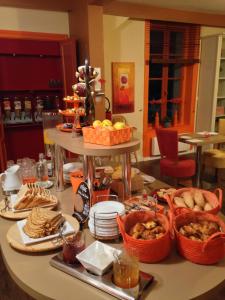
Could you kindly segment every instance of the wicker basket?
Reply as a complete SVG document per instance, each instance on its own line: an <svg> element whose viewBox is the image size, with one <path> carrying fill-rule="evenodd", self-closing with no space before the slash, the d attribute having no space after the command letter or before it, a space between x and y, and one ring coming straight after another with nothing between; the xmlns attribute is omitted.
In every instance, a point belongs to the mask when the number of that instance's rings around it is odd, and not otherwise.
<svg viewBox="0 0 225 300"><path fill-rule="evenodd" d="M131 131L131 127L127 126L126 127L118 130L109 130L105 128L82 127L84 142L87 143L97 144L109 146L124 143L130 141L132 133Z"/></svg>
<svg viewBox="0 0 225 300"><path fill-rule="evenodd" d="M198 264L203 264L207 265L216 263L222 259L225 255L225 224L219 217L212 214L200 212L192 212L184 208L182 213L174 217L174 223L173 227L177 241L177 246L180 254L188 260ZM180 227L184 225L188 224L192 222L200 221L205 220L215 222L220 226L222 232L218 232L214 234L207 240L203 242L201 241L195 241L188 238L183 235L179 232Z"/></svg>
<svg viewBox="0 0 225 300"><path fill-rule="evenodd" d="M208 213L217 214L220 210L222 206L222 190L219 188L215 189L214 192L211 192L206 190L194 188L183 188L175 191L172 195L168 196L165 196L165 200L166 199L171 210L174 215L175 211L177 215L181 211L183 210L181 209L176 209L178 208L174 203L173 199L175 198L173 197L179 197L182 193L187 191L191 192L195 190L197 190L201 191L204 196L206 196L207 200L211 205L214 208L205 212L206 213ZM218 198L216 194L216 193L218 193Z"/></svg>
<svg viewBox="0 0 225 300"><path fill-rule="evenodd" d="M131 212L123 218L117 216L117 221L124 243L124 247L128 250L134 251L137 256L141 262L150 263L154 263L158 262L162 260L168 256L171 250L171 242L170 231L171 225L169 221L165 215L148 211L139 211L135 212ZM138 240L132 237L127 233L133 225L134 226L137 222L146 222L150 220L154 220L155 218L159 221L166 231L164 235L158 239L150 240Z"/></svg>

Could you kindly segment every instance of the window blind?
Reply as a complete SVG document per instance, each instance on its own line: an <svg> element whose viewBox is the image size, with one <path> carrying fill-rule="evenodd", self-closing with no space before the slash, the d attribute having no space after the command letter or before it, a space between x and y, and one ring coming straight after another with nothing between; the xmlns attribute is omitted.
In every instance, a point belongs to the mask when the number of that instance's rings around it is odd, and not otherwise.
<svg viewBox="0 0 225 300"><path fill-rule="evenodd" d="M149 21L146 28L149 33L149 59L147 63L158 63L167 64L171 63L190 64L199 63L200 33L200 25L191 24L177 23L159 22Z"/></svg>

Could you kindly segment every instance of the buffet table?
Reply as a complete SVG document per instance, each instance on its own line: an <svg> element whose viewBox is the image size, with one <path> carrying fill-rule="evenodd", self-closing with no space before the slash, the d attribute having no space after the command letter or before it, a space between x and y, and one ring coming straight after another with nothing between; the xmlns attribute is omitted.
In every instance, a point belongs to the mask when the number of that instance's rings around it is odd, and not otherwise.
<svg viewBox="0 0 225 300"><path fill-rule="evenodd" d="M84 176L87 181L91 196L92 194L92 190L94 171L94 163L93 159L95 156L99 157L108 156L108 157L112 156L121 155L122 157L122 170L124 186L125 194L128 198L131 193L131 161L130 154L135 151L139 149L140 145L140 141L137 139L133 139L129 142L111 146L106 146L94 144L86 143L83 142L83 136L77 136L73 137L72 133L66 133L58 130L54 128L46 130L46 133L50 139L55 143L55 157L56 179L57 189L62 192L63 188L63 169L64 149L69 151L83 156L83 164Z"/></svg>
<svg viewBox="0 0 225 300"><path fill-rule="evenodd" d="M11 248L6 239L6 234L8 230L15 222L0 218L0 226L1 230L0 243L4 262L11 276L14 280L23 290L36 299L74 299L78 300L85 299L99 300L108 299L115 299L114 297L64 273L50 266L49 261L58 251L36 254L30 254L19 252ZM206 292L221 283L224 280L225 258L219 264L211 266L204 266L191 263L180 257L174 249L170 256L165 260L156 264L146 264L140 263L140 270L151 274L155 277L155 281L148 290L144 299L159 300L166 300L170 299L177 300L184 300L196 297ZM72 214L73 210L73 204L72 197L75 197L70 186L62 192L55 192L60 202L59 207L64 213ZM85 229L86 235L86 244L90 243L94 240L90 235L88 229ZM116 243L110 244L117 248L122 248L122 243Z"/></svg>

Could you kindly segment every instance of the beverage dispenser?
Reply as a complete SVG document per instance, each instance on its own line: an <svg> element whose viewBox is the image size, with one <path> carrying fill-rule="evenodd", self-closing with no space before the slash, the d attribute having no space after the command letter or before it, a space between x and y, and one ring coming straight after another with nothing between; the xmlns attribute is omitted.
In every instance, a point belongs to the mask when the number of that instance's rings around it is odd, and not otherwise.
<svg viewBox="0 0 225 300"><path fill-rule="evenodd" d="M24 122L27 123L32 122L32 107L31 100L27 97L25 97L24 104Z"/></svg>
<svg viewBox="0 0 225 300"><path fill-rule="evenodd" d="M9 98L5 98L3 99L4 115L4 122L6 123L10 123L11 119L11 105L10 100Z"/></svg>
<svg viewBox="0 0 225 300"><path fill-rule="evenodd" d="M41 97L36 97L36 109L34 113L34 116L35 122L42 122L42 114L44 106L43 104L43 100L41 99L39 98Z"/></svg>
<svg viewBox="0 0 225 300"><path fill-rule="evenodd" d="M22 106L21 102L18 97L15 97L14 100L14 122L16 123L20 123L22 120Z"/></svg>

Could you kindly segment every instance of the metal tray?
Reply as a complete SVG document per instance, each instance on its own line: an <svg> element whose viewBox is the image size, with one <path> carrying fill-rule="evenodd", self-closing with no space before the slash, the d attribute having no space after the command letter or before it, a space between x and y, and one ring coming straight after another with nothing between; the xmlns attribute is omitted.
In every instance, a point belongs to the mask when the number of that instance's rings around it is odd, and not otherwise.
<svg viewBox="0 0 225 300"><path fill-rule="evenodd" d="M130 289L123 289L116 286L112 281L112 267L110 271L102 276L98 276L90 273L86 271L86 270L83 266L79 264L71 265L65 263L62 258L62 254L60 253L53 257L50 261L50 265L72 276L93 286L119 299L126 300L131 300L140 299L144 291L149 285L149 284L153 282L154 278L152 275L140 271L140 275L139 290L134 288Z"/></svg>

